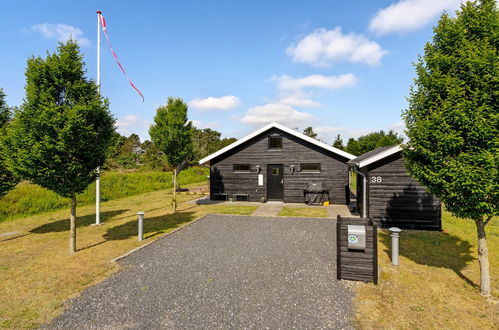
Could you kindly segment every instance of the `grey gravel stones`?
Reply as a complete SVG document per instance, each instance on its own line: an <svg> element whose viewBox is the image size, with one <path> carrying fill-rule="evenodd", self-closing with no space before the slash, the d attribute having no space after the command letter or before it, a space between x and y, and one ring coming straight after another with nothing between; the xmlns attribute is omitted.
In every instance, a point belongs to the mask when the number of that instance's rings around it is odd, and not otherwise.
<svg viewBox="0 0 499 330"><path fill-rule="evenodd" d="M104 281L84 291L81 296L69 301L67 310L46 327L50 328L117 329L149 329L153 328L174 329L239 329L243 328L260 329L318 329L322 328L351 329L353 291L343 283L336 280L335 269L335 221L330 219L302 218L286 218L210 215L194 224L161 239L121 260L122 270Z"/></svg>

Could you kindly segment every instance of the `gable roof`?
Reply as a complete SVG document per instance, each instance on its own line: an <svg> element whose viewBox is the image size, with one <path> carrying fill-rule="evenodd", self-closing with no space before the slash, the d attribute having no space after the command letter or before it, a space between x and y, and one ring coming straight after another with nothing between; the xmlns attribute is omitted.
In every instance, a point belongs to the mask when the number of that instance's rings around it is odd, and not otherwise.
<svg viewBox="0 0 499 330"><path fill-rule="evenodd" d="M347 163L351 165L356 165L360 168L362 168L373 163L392 155L402 150L400 143L399 145L393 146L381 147L363 154L354 159L351 160Z"/></svg>
<svg viewBox="0 0 499 330"><path fill-rule="evenodd" d="M325 143L305 135L275 122L273 122L263 127L240 139L231 144L208 156L200 160L198 164L204 164L215 158L236 147L271 129L276 128L287 133L310 143L348 159L351 160L355 158L355 156L351 154L334 147L330 146Z"/></svg>

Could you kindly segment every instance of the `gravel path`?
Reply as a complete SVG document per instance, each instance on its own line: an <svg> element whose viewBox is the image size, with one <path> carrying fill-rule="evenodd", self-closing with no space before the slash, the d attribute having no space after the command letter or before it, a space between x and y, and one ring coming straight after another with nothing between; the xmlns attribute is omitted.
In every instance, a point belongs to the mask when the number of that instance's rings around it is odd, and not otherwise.
<svg viewBox="0 0 499 330"><path fill-rule="evenodd" d="M335 221L330 219L294 218L270 218L261 217L209 215L203 219L136 252L120 261L124 269L103 282L84 291L81 296L70 301L67 310L46 327L72 329L79 328L118 329L123 328L210 329L247 328L258 329L327 328L348 329L353 328L350 321L352 313L351 290L335 279Z"/></svg>

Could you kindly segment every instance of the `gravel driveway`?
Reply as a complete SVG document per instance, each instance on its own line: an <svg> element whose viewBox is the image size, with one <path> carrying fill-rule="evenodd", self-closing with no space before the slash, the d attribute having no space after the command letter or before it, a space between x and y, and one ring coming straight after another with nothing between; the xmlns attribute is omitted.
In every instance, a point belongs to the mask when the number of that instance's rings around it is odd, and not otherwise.
<svg viewBox="0 0 499 330"><path fill-rule="evenodd" d="M302 218L273 218L242 216L209 215L197 222L171 235L167 236L121 260L122 270L104 281L84 291L82 295L70 301L67 310L46 327L53 328L97 328L102 329L131 328L218 329L251 328L255 329L326 328L353 329L350 320L352 313L351 290L335 278L335 221L330 219Z"/></svg>

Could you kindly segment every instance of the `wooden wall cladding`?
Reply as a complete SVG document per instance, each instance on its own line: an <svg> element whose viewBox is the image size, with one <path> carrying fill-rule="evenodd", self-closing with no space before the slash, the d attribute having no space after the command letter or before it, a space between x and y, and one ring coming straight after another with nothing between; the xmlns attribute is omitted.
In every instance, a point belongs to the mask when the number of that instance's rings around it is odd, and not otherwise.
<svg viewBox="0 0 499 330"><path fill-rule="evenodd" d="M347 280L352 280L378 283L377 226L369 219L349 218L345 218L338 215L337 220L336 232L337 244L337 276L338 280L344 279ZM366 228L366 249L363 251L348 250L348 225L364 225Z"/></svg>

